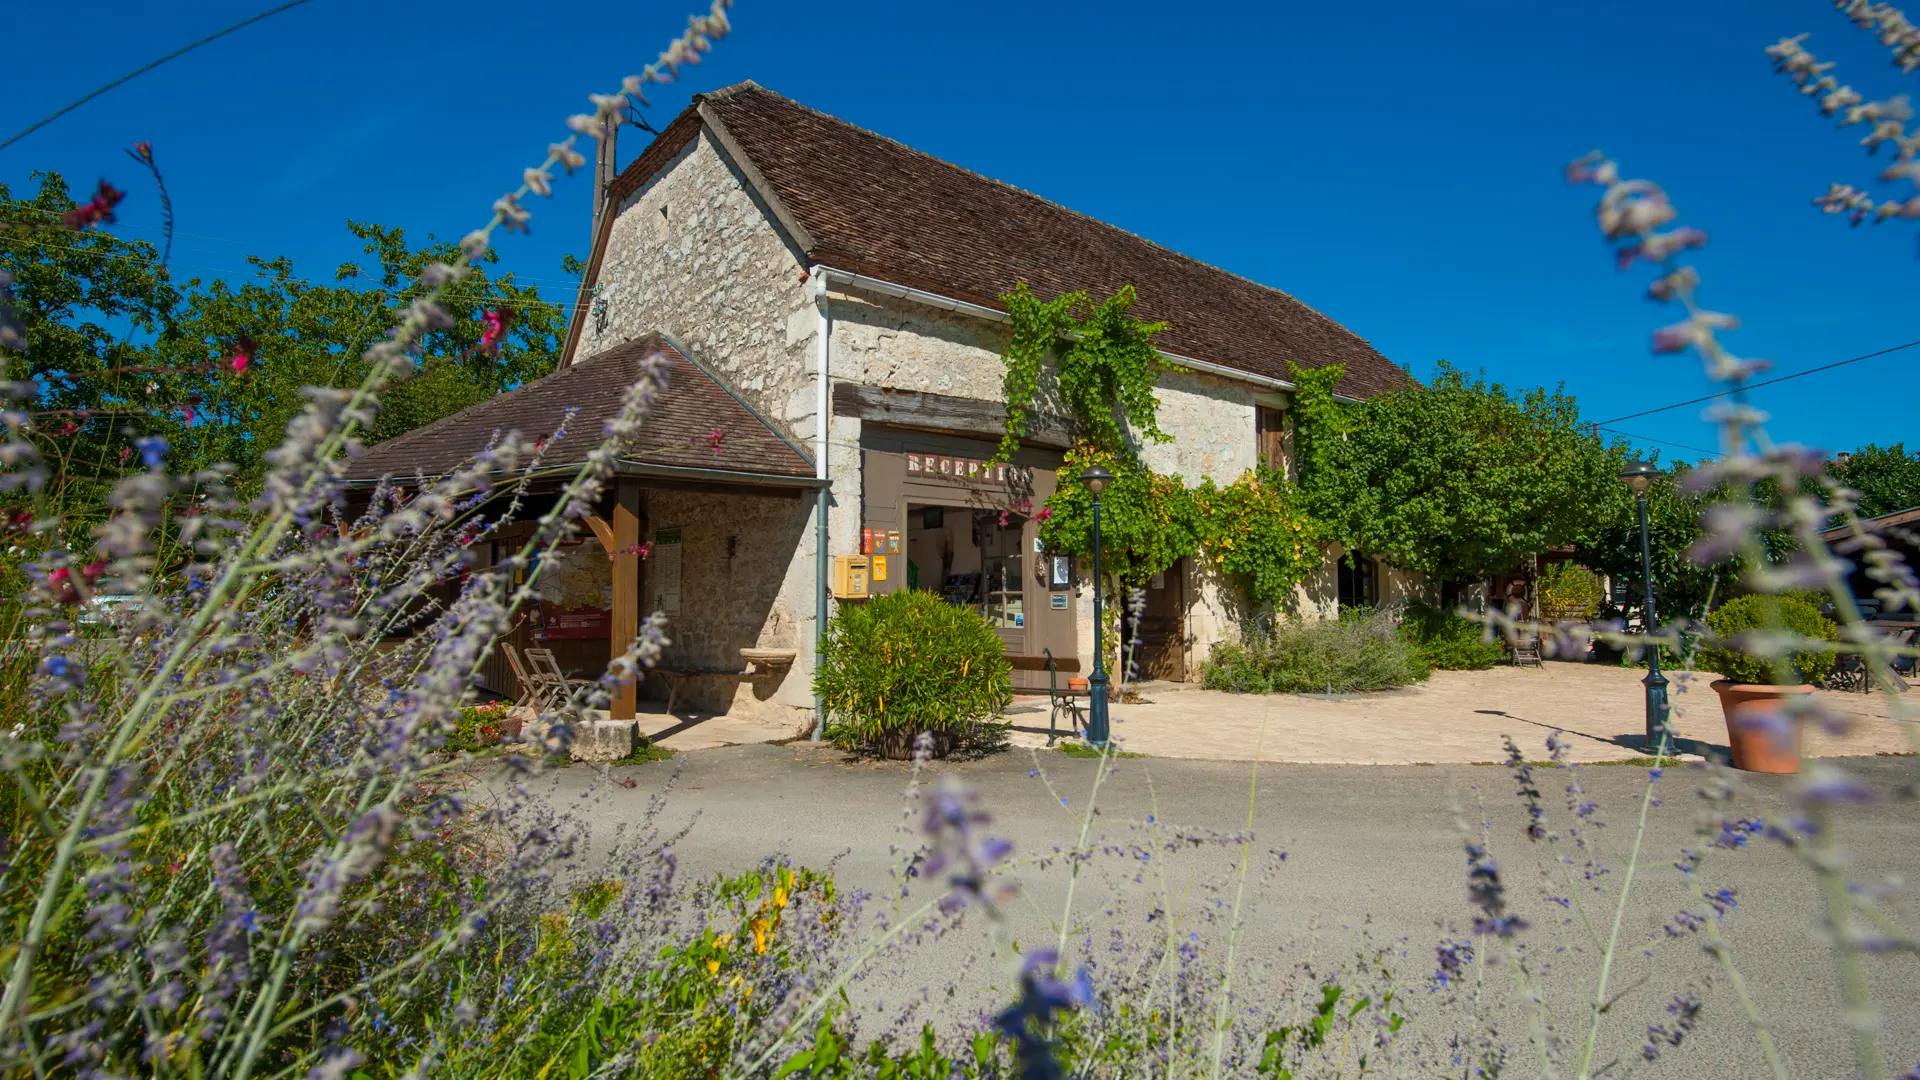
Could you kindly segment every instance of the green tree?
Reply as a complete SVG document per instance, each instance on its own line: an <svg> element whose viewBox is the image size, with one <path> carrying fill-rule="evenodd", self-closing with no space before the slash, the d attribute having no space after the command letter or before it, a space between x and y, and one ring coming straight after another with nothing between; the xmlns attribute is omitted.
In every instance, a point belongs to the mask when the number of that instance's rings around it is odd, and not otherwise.
<svg viewBox="0 0 1920 1080"><path fill-rule="evenodd" d="M1615 478L1625 448L1606 445L1580 420L1576 401L1562 391L1529 390L1519 396L1443 364L1430 386L1393 391L1354 405L1334 400L1332 388L1340 369L1290 370L1296 382L1295 417L1303 507L1349 549L1381 557L1402 568L1442 579L1475 578L1510 570L1532 554L1572 543L1595 528L1603 503L1621 486Z"/></svg>
<svg viewBox="0 0 1920 1080"><path fill-rule="evenodd" d="M184 402L192 393L190 373L139 369L160 367L151 343L170 332L181 295L159 263L160 252L149 243L123 240L100 230L75 231L62 225L62 216L76 206L65 181L56 173L35 173L38 189L30 199L17 199L0 183L0 269L12 274L14 303L26 339L23 353L5 358L8 380L35 382L40 388L32 432L52 467L51 498L84 507L101 503L99 478L117 476L132 431L175 436L183 425L167 411L149 408L147 401Z"/></svg>
<svg viewBox="0 0 1920 1080"><path fill-rule="evenodd" d="M1704 566L1693 560L1689 552L1701 535L1701 513L1722 495L1720 491L1692 492L1684 490L1691 470L1686 464L1675 464L1655 479L1648 491L1648 536L1655 598L1662 621L1682 617L1701 618L1712 597L1725 598L1738 575L1736 566L1730 559ZM1615 481L1597 490L1598 522L1576 543L1575 558L1579 563L1629 585L1630 607L1639 608L1644 594L1642 552L1635 496L1625 484Z"/></svg>
<svg viewBox="0 0 1920 1080"><path fill-rule="evenodd" d="M1869 444L1852 452L1845 461L1836 460L1828 464L1833 478L1860 492L1858 514L1865 519L1920 506L1920 452L1908 453L1901 442L1885 447Z"/></svg>
<svg viewBox="0 0 1920 1080"><path fill-rule="evenodd" d="M195 278L178 285L151 244L121 239L98 228L76 232L60 223L75 203L63 177L36 172L37 192L19 200L0 184L0 269L14 274L16 306L26 334L25 371L16 359L11 375L39 383L34 430L55 469L55 496L74 506L99 506L101 488L138 463L130 444L136 434L167 438L175 470L232 462L243 484L261 469L260 452L279 442L287 421L302 406L302 387L352 385L364 375L362 355L420 292L416 279L426 264L447 259L456 248L432 237L416 248L399 229L349 221L369 258L367 266L344 264L329 285L307 281L286 258L249 258L256 276L240 283ZM490 276L491 251L442 302L453 324L427 336L415 376L390 388L370 438L383 440L551 371L564 329L564 312L508 275ZM509 315L497 347L488 337L487 311Z"/></svg>

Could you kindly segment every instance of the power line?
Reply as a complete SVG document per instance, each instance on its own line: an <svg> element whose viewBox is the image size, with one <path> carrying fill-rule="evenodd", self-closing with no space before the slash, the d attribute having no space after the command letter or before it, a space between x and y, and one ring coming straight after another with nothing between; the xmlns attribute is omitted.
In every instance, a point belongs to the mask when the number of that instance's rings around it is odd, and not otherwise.
<svg viewBox="0 0 1920 1080"><path fill-rule="evenodd" d="M1920 345L1920 340L1907 343L1807 370L1759 382L1662 407L1615 418L1600 423L1605 425L1655 414L1732 395L1743 390L1754 389L1779 383L1914 347Z"/></svg>
<svg viewBox="0 0 1920 1080"><path fill-rule="evenodd" d="M1677 443L1648 438L1601 425L1595 425L1596 429L1605 431L1641 442L1676 448L1704 454L1714 457L1719 456L1719 452Z"/></svg>
<svg viewBox="0 0 1920 1080"><path fill-rule="evenodd" d="M251 17L183 47L107 84L60 109L0 143L0 150L5 148L79 107L117 87L180 56L240 29L292 8L305 4L309 0L291 0L279 6Z"/></svg>

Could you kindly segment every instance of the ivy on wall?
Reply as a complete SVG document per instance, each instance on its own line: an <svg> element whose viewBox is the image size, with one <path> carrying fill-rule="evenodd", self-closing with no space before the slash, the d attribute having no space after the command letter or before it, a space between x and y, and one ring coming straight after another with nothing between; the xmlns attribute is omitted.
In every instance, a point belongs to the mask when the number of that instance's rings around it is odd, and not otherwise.
<svg viewBox="0 0 1920 1080"><path fill-rule="evenodd" d="M1156 387L1163 372L1179 369L1163 361L1153 342L1165 324L1140 322L1129 314L1137 296L1130 286L1099 302L1080 291L1042 301L1023 283L1001 298L1011 316L1012 333L1004 356L1008 420L998 454L1003 460L1017 450L1040 392L1043 367L1053 363L1059 404L1076 429L1077 443L1066 455L1057 490L1041 512L1041 538L1052 550L1087 558L1092 553L1092 498L1078 477L1096 463L1115 474L1102 499L1102 571L1121 587L1141 585L1185 556L1206 554L1257 608L1289 606L1296 585L1321 565L1318 525L1297 509L1290 482L1268 469L1250 470L1224 488L1208 477L1191 490L1180 476L1156 473L1139 460L1140 444L1172 440L1158 425Z"/></svg>
<svg viewBox="0 0 1920 1080"><path fill-rule="evenodd" d="M1158 400L1154 392L1162 371L1171 370L1154 347L1154 337L1165 329L1165 323L1143 323L1129 314L1137 296L1130 285L1103 301L1095 302L1084 292L1075 291L1045 302L1021 282L1014 291L1000 297L1012 317L1012 336L1003 360L1008 368L1004 383L1009 417L998 455L1003 460L1017 450L1039 390L1041 368L1049 358L1055 360L1059 397L1085 440L1101 451L1130 459L1136 456L1135 436L1162 443L1171 440L1157 425Z"/></svg>

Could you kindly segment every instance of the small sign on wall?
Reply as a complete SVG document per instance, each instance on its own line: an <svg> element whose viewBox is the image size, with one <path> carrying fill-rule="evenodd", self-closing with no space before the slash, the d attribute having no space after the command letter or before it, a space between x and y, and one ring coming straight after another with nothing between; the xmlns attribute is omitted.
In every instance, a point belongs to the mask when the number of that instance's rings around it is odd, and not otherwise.
<svg viewBox="0 0 1920 1080"><path fill-rule="evenodd" d="M1068 594L1064 593L1056 593L1050 596L1050 608L1056 610L1065 610L1068 606Z"/></svg>
<svg viewBox="0 0 1920 1080"><path fill-rule="evenodd" d="M649 562L649 572L656 595L657 609L670 616L680 614L682 601L682 530L678 528L660 529L655 535L652 552Z"/></svg>
<svg viewBox="0 0 1920 1080"><path fill-rule="evenodd" d="M1049 557L1048 562L1049 569L1048 588L1056 590L1069 589L1072 585L1072 561L1070 556L1056 554Z"/></svg>

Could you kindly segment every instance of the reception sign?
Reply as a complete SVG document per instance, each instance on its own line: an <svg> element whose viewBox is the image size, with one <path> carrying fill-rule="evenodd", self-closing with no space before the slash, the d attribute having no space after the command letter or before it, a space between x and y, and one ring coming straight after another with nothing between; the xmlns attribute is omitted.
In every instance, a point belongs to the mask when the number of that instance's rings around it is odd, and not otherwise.
<svg viewBox="0 0 1920 1080"><path fill-rule="evenodd" d="M990 464L983 460L942 455L907 453L906 458L906 469L909 479L937 479L963 484L1025 485L1031 482L1033 469L1004 463Z"/></svg>

